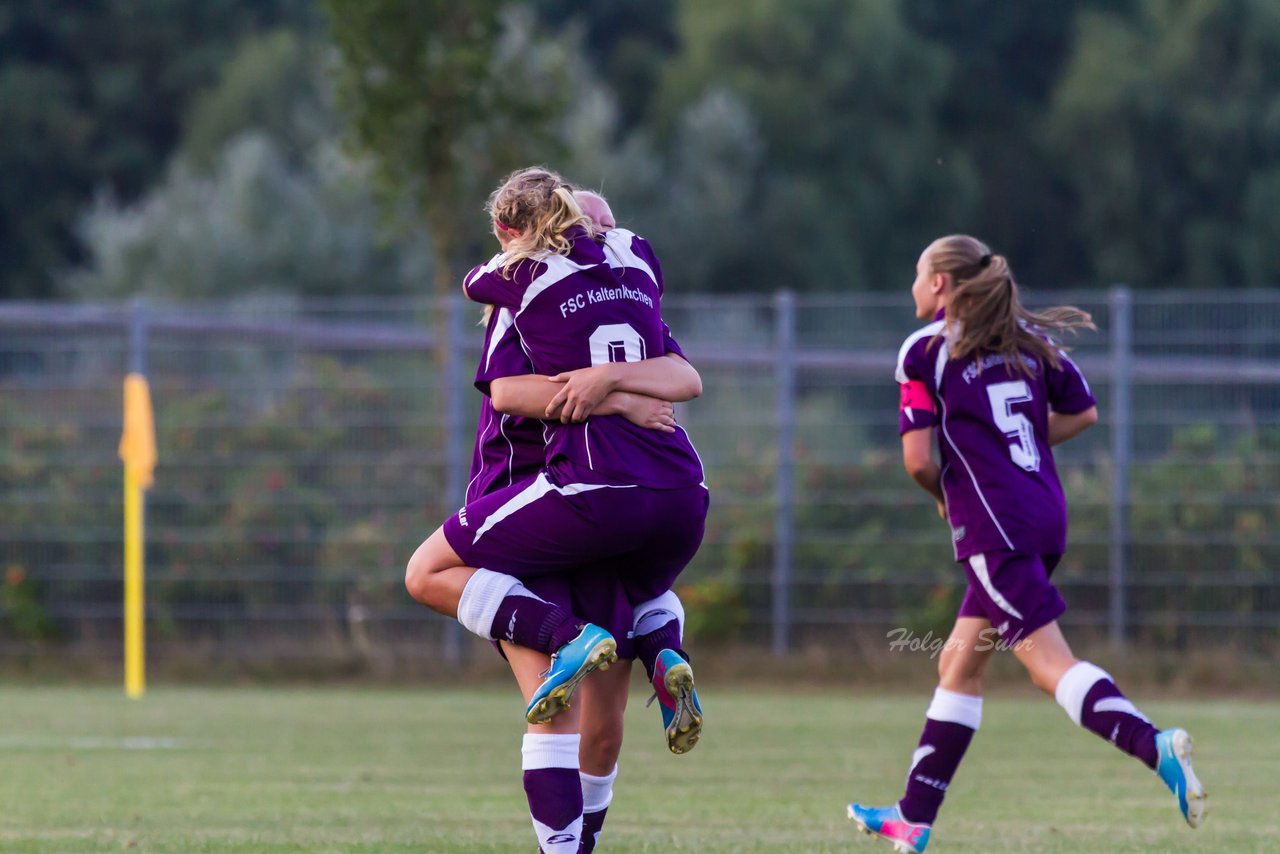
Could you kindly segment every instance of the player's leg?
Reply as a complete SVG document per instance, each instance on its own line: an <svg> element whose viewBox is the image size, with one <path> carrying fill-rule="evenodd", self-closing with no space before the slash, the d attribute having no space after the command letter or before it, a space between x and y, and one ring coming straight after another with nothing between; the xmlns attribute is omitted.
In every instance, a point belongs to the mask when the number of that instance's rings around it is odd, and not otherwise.
<svg viewBox="0 0 1280 854"><path fill-rule="evenodd" d="M1075 658L1058 624L1054 621L1029 634L1024 641L1014 646L1014 653L1027 669L1035 685L1055 698L1075 723L1108 741L1124 752L1137 758L1158 774L1175 795L1181 812L1190 826L1197 827L1204 818L1207 807L1207 794L1191 767L1191 739L1183 729L1158 731L1149 720L1118 688L1110 675L1092 663Z"/></svg>
<svg viewBox="0 0 1280 854"><path fill-rule="evenodd" d="M580 724L577 710L568 710L549 723L529 726L522 743L523 782L531 818L541 851L547 854L577 854L581 846L583 830L583 791L579 774ZM529 649L503 642L502 647L527 703L542 683L542 672L549 666L548 656Z"/></svg>
<svg viewBox="0 0 1280 854"><path fill-rule="evenodd" d="M608 631L580 619L567 608L535 596L520 580L558 573L578 562L574 551L582 540L583 519L562 493L542 474L480 498L452 516L416 550L406 570L406 587L415 599L444 614L454 616L468 629L486 639L502 638L522 647L553 655L547 677L525 714L532 723L543 722L564 710L576 685L591 671L616 659L616 641Z"/></svg>
<svg viewBox="0 0 1280 854"><path fill-rule="evenodd" d="M642 662L659 702L669 751L678 754L689 752L699 740L703 725L703 711L695 687L692 667L682 647L684 612L682 604L672 590L679 575L698 552L704 533L710 496L704 486L653 493L648 497L644 515L654 524L651 532L617 572L633 608L636 657Z"/></svg>
<svg viewBox="0 0 1280 854"><path fill-rule="evenodd" d="M622 745L624 714L628 696L632 661L621 658L616 666L607 671L594 673L582 684L577 705L580 716L581 745L579 750L580 772L584 806L582 837L584 854L589 854L595 848L613 797L613 785L618 773L618 759Z"/></svg>
<svg viewBox="0 0 1280 854"><path fill-rule="evenodd" d="M891 840L902 852L923 852L928 844L931 828L951 782L981 721L982 705L982 678L995 646L991 638L990 621L982 617L973 598L967 595L952 631L942 651L939 662L939 685L927 710L925 724L908 773L904 795L898 803L889 807L869 807L855 803L849 805L848 814L863 831Z"/></svg>
<svg viewBox="0 0 1280 854"><path fill-rule="evenodd" d="M703 718L689 657L683 648L684 608L677 595L669 590L659 596L641 603L634 608L634 642L637 659L643 664L660 706L669 750L678 755L688 752L697 744L702 730Z"/></svg>

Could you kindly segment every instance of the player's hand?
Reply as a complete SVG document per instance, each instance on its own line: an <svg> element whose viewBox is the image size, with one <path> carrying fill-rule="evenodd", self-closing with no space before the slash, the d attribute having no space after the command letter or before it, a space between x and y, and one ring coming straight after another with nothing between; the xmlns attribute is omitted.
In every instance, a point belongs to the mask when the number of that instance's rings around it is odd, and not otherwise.
<svg viewBox="0 0 1280 854"><path fill-rule="evenodd" d="M943 501L936 501L938 516L944 521L948 521L946 505Z"/></svg>
<svg viewBox="0 0 1280 854"><path fill-rule="evenodd" d="M615 390L617 383L612 364L605 364L563 373L550 377L551 381L561 383L562 387L547 406L546 415L547 420L559 420L563 423L578 423L586 420L610 392Z"/></svg>
<svg viewBox="0 0 1280 854"><path fill-rule="evenodd" d="M619 412L632 423L647 429L670 433L675 432L676 419L673 403L644 395L622 393L624 401Z"/></svg>

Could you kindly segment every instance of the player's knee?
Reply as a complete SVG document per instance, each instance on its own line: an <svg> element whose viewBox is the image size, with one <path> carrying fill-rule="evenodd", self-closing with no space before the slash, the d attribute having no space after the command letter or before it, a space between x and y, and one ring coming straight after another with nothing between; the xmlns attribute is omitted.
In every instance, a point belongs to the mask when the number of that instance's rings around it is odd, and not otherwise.
<svg viewBox="0 0 1280 854"><path fill-rule="evenodd" d="M622 726L597 728L590 733L583 731L581 757L583 767L605 769L604 774L616 764L621 752L623 737Z"/></svg>
<svg viewBox="0 0 1280 854"><path fill-rule="evenodd" d="M405 580L406 590L413 599L423 604L430 605L433 598L435 575L437 570L420 548L410 560L406 567Z"/></svg>

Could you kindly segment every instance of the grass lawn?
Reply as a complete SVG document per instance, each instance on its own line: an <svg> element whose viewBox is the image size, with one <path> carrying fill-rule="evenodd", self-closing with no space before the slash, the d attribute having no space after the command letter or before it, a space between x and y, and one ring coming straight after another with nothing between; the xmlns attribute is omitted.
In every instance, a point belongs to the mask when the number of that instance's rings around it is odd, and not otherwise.
<svg viewBox="0 0 1280 854"><path fill-rule="evenodd" d="M159 688L133 703L112 688L11 687L0 690L0 800L0 850L7 852L504 852L537 850L524 803L520 774L521 704L514 689ZM843 811L848 799L888 803L898 798L928 695L879 696L875 691L772 691L711 685L703 689L708 725L698 749L683 758L666 753L655 708L646 709L636 682L615 798L599 851L739 852L891 851L854 832ZM1254 701L1138 702L1158 724L1182 724L1196 738L1197 770L1211 792L1211 817L1199 831L1185 827L1164 787L1150 772L1071 723L1051 700L997 692L988 700L984 722L935 828L930 852L1280 852L1280 703Z"/></svg>

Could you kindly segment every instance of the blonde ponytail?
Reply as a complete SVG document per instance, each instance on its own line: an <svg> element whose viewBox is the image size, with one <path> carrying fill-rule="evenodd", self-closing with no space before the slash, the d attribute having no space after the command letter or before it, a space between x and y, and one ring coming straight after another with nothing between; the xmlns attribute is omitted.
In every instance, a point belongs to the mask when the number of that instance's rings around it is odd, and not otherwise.
<svg viewBox="0 0 1280 854"><path fill-rule="evenodd" d="M994 353L1004 356L1005 364L1024 375L1032 372L1020 354L1025 353L1041 363L1060 368L1060 347L1043 337L1047 332L1080 328L1097 329L1089 314L1075 307L1060 306L1034 312L1022 306L1019 290L1005 256L992 254L986 244L968 235L952 235L934 241L927 252L931 272L949 274L952 278L952 290L945 317L949 338L951 358L959 360L978 353Z"/></svg>
<svg viewBox="0 0 1280 854"><path fill-rule="evenodd" d="M507 246L502 268L504 277L510 278L520 263L527 259L536 260L551 254L567 255L573 243L564 234L575 225L582 225L590 231L590 224L573 194L574 188L557 174L541 167L532 167L516 171L508 176L490 197L486 209L497 228L516 233Z"/></svg>

